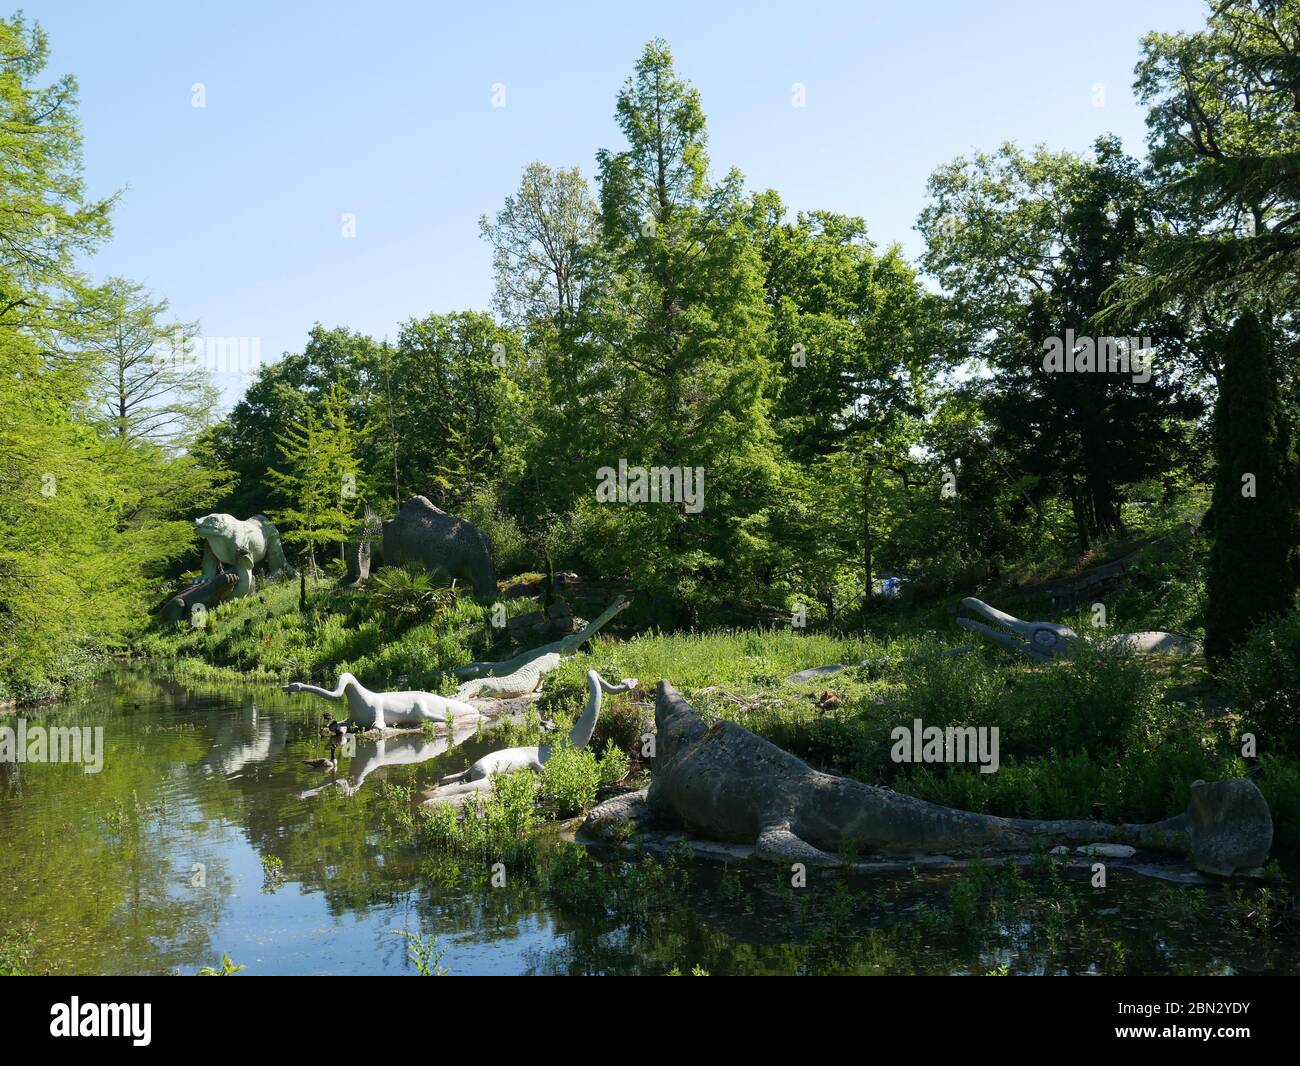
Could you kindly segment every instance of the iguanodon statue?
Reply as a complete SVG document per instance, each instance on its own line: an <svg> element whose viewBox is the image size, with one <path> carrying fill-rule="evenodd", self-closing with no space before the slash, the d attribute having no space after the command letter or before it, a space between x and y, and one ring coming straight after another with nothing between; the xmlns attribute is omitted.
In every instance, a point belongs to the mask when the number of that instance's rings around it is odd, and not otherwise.
<svg viewBox="0 0 1300 1066"><path fill-rule="evenodd" d="M844 865L843 853L944 854L1029 850L1036 844L1119 843L1188 853L1199 870L1225 876L1256 869L1265 862L1273 838L1269 806L1253 782L1245 778L1193 784L1186 812L1154 824L1118 825L1082 820L1045 821L996 817L947 808L883 788L813 770L800 759L733 722L723 720L707 726L668 682L659 682L656 701L656 763L650 789L609 799L592 810L583 829L595 837L615 836L618 823L643 820L675 825L706 839L754 844L756 858L782 863Z"/></svg>
<svg viewBox="0 0 1300 1066"><path fill-rule="evenodd" d="M1045 621L1026 621L996 609L973 596L962 599L962 605L994 625L967 618L957 618L958 625L1004 646L1020 652L1040 661L1046 661L1067 651L1072 643L1079 639L1078 634L1067 626ZM1199 645L1191 639L1160 631L1143 631L1112 636L1105 639L1105 646L1117 651L1142 654L1177 654L1194 655L1200 651Z"/></svg>
<svg viewBox="0 0 1300 1066"><path fill-rule="evenodd" d="M265 560L271 576L294 576L295 572L285 557L276 527L264 515L256 515L245 521L224 513L213 513L195 520L196 533L205 541L202 563L203 579L210 580L217 576L221 563L234 567L238 575L238 581L231 595L234 599L251 595L255 590L254 566Z"/></svg>
<svg viewBox="0 0 1300 1066"><path fill-rule="evenodd" d="M293 682L283 685L283 691L291 693L310 693L332 700L346 699L349 709L349 719L361 727L383 729L391 726L414 725L426 722L441 722L457 727L484 718L478 709L459 701L424 691L408 691L377 693L367 689L349 672L340 675L336 688L332 691L308 684Z"/></svg>

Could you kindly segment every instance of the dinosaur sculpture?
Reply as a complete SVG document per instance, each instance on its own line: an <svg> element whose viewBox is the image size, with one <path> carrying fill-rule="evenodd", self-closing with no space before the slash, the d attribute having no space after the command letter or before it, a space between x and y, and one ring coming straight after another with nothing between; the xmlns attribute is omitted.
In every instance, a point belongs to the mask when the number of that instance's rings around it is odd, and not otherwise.
<svg viewBox="0 0 1300 1066"><path fill-rule="evenodd" d="M239 575L229 570L221 570L209 580L201 580L187 586L169 597L152 609L151 613L164 622L175 623L191 617L191 613L197 604L209 609L230 596L239 582Z"/></svg>
<svg viewBox="0 0 1300 1066"><path fill-rule="evenodd" d="M535 660L552 655L564 656L573 654L600 629L629 605L628 599L620 594L601 615L581 629L557 640L523 652L510 659L497 662L474 662L458 668L454 671L455 676L462 680L491 677L503 678L516 674ZM559 658L543 669L543 673L553 670Z"/></svg>
<svg viewBox="0 0 1300 1066"><path fill-rule="evenodd" d="M966 597L961 603L1000 629L973 619L963 618L956 619L959 625L988 639L1041 661L1046 661L1066 652L1072 643L1079 639L1078 634L1068 627L1047 621L1025 621L994 608L974 597ZM1117 635L1106 639L1106 646L1117 651L1144 654L1197 654L1200 649L1198 644L1188 638L1159 631L1145 631Z"/></svg>
<svg viewBox="0 0 1300 1066"><path fill-rule="evenodd" d="M445 777L427 802L434 803L460 802L467 795L491 787L491 776L525 768L540 771L551 756L552 748L548 745L509 748L490 753L479 759L463 772ZM612 686L593 669L587 673L589 695L583 713L570 731L568 741L571 748L580 749L589 743L599 716L603 694L616 694L631 691L638 685L637 679L627 678Z"/></svg>
<svg viewBox="0 0 1300 1066"><path fill-rule="evenodd" d="M559 652L551 652L533 659L509 675L478 678L465 683L457 690L456 698L460 700L479 698L512 698L535 692L540 689L545 675L555 669L562 659Z"/></svg>
<svg viewBox="0 0 1300 1066"><path fill-rule="evenodd" d="M393 518L383 523L381 551L384 565L401 566L410 563L418 564L430 571L444 570L453 578L468 581L479 599L496 595L496 578L487 537L470 521L452 516L433 505L426 497L417 495L408 500Z"/></svg>
<svg viewBox="0 0 1300 1066"><path fill-rule="evenodd" d="M485 717L476 708L459 701L423 691L409 691L378 693L369 691L349 672L340 675L336 688L332 691L308 684L292 682L283 686L285 692L315 694L331 700L346 698L351 718L359 727L382 729L392 726L419 724L425 722L444 722L451 728Z"/></svg>
<svg viewBox="0 0 1300 1066"><path fill-rule="evenodd" d="M254 567L263 560L267 563L270 576L294 576L295 572L286 560L276 528L265 516L258 514L245 521L223 513L213 513L195 520L196 533L205 541L202 566L204 580L216 578L221 564L234 567L239 578L232 594L233 598L241 598L255 591Z"/></svg>
<svg viewBox="0 0 1300 1066"><path fill-rule="evenodd" d="M593 809L583 828L594 837L610 836L618 824L630 821L667 821L707 839L755 844L755 857L773 862L831 866L844 864L835 853L876 851L897 854L1028 850L1035 842L1073 844L1122 843L1189 853L1199 870L1225 876L1257 868L1266 860L1272 839L1272 822L1266 801L1249 778L1193 783L1189 805L1185 813L1155 824L1115 825L1092 821L1047 821L1003 818L955 810L864 783L815 771L796 757L734 723L723 720L708 726L667 682L660 681L656 696L657 762L649 789L611 799Z"/></svg>

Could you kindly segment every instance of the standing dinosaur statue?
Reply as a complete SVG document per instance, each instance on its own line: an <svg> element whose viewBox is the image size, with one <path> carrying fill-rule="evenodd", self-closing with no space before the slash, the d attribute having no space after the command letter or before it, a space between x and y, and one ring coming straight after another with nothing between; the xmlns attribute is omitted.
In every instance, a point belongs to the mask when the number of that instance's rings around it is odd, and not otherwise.
<svg viewBox="0 0 1300 1066"><path fill-rule="evenodd" d="M458 668L454 671L455 676L463 681L480 678L504 678L516 674L535 660L553 655L558 657L542 668L542 674L554 669L559 661L558 656L571 655L614 617L628 606L630 601L620 594L601 615L581 629L564 637L521 653L510 659L497 662L474 662ZM534 691L537 686L533 685L515 694ZM520 675L523 682L533 675Z"/></svg>

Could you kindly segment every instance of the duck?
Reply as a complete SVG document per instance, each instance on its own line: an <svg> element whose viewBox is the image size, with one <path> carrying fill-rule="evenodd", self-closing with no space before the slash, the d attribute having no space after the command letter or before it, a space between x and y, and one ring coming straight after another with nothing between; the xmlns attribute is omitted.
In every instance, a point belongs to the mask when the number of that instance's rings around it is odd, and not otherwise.
<svg viewBox="0 0 1300 1066"><path fill-rule="evenodd" d="M349 728L347 721L337 720L328 712L323 712L322 717L325 723L322 728L322 732L327 732L331 737L345 738L348 732Z"/></svg>
<svg viewBox="0 0 1300 1066"><path fill-rule="evenodd" d="M337 743L331 742L329 746L330 753L328 758L320 758L304 760L304 765L314 770L325 772L331 772L337 769L337 760L335 757L335 752L337 747Z"/></svg>

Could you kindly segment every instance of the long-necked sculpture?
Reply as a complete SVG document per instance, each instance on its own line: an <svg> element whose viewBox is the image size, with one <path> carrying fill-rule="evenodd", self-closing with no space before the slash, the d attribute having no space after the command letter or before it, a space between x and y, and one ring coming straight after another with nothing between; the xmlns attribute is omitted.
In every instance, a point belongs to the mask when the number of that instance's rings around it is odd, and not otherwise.
<svg viewBox="0 0 1300 1066"><path fill-rule="evenodd" d="M1154 824L1118 825L1083 820L1045 821L996 817L952 809L850 779L815 771L800 759L738 725L724 720L707 726L671 685L661 680L656 697L656 764L650 789L609 800L593 809L583 828L595 836L609 836L619 823L641 820L667 822L706 839L754 844L756 857L770 861L843 866L843 853L942 854L1028 850L1036 844L1118 843L1183 852L1203 871L1225 876L1258 868L1266 860L1273 835L1268 805L1254 783L1245 778L1193 784L1186 812Z"/></svg>
<svg viewBox="0 0 1300 1066"><path fill-rule="evenodd" d="M535 660L551 655L565 656L573 654L615 616L627 607L630 601L620 594L596 619L580 629L559 639L518 654L510 659L496 662L475 662L456 669L453 674L462 681L487 677L505 677L516 674ZM548 672L560 660L556 659L543 673Z"/></svg>
<svg viewBox="0 0 1300 1066"><path fill-rule="evenodd" d="M505 748L485 755L463 772L445 777L428 802L457 802L467 795L490 787L492 775L523 769L540 771L553 753L550 745ZM583 712L569 733L568 740L570 747L577 749L584 748L591 740L600 712L603 694L611 695L632 691L638 684L637 679L627 678L614 685L607 682L593 669L587 672L588 698Z"/></svg>
<svg viewBox="0 0 1300 1066"><path fill-rule="evenodd" d="M1026 621L992 607L977 598L967 596L961 604L994 625L967 618L957 618L958 625L997 643L1042 662L1066 653L1072 644L1079 640L1078 634L1069 627L1047 621ZM1105 645L1116 651L1141 654L1197 654L1200 649L1196 642L1188 638L1160 631L1144 631L1105 637Z"/></svg>
<svg viewBox="0 0 1300 1066"><path fill-rule="evenodd" d="M457 727L484 717L478 709L466 703L424 691L408 691L377 693L367 689L350 673L341 673L334 691L299 682L292 682L283 686L283 691L291 693L308 693L332 700L346 699L352 721L361 727L383 729L391 726L412 725L428 722L441 722Z"/></svg>
<svg viewBox="0 0 1300 1066"><path fill-rule="evenodd" d="M271 576L292 576L296 573L285 557L276 526L263 515L256 515L245 521L223 513L213 513L195 520L196 533L205 541L201 571L205 580L216 578L221 564L233 567L239 577L231 596L236 599L252 594L255 590L254 567L261 562L266 561Z"/></svg>

